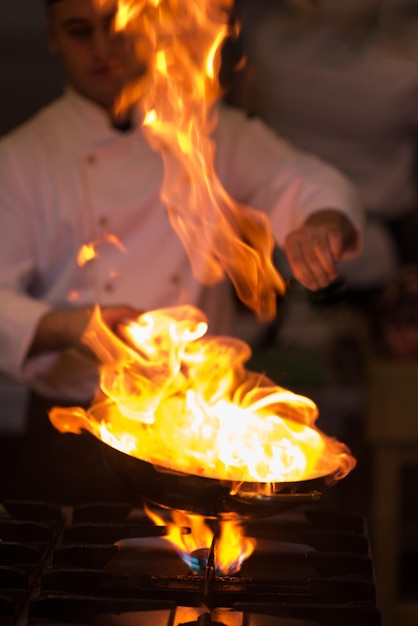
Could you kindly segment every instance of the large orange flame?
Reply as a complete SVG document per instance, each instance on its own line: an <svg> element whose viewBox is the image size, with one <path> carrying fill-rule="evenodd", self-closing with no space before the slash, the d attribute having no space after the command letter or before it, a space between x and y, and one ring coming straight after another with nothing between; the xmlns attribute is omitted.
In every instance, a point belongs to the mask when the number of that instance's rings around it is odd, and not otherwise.
<svg viewBox="0 0 418 626"><path fill-rule="evenodd" d="M94 350L101 362L101 393L88 411L54 408L49 416L55 427L63 432L80 432L83 428L115 448L138 458L168 469L223 480L269 483L304 480L331 474L341 478L353 468L354 460L344 445L322 434L314 425L318 414L316 405L309 399L279 387L262 375L246 370L244 364L250 356L250 350L246 343L231 338L206 336L207 322L202 312L189 305L144 313L137 320L120 327L118 337L105 325L97 307L85 336L85 342Z"/></svg>
<svg viewBox="0 0 418 626"><path fill-rule="evenodd" d="M161 153L165 166L165 174L161 192L172 225L181 240L190 260L195 277L204 285L212 285L228 276L233 283L240 299L264 320L272 319L275 315L277 294L284 292L285 284L271 261L274 243L268 218L264 213L235 202L227 193L217 176L214 166L214 147L211 134L217 123L216 102L220 94L218 78L220 47L229 32L228 19L233 0L119 0L115 28L123 31L135 41L136 54L148 68L147 73L126 87L118 103L116 115L127 109L139 99L144 111L144 131L152 147ZM96 0L100 5L109 0Z"/></svg>
<svg viewBox="0 0 418 626"><path fill-rule="evenodd" d="M345 446L322 434L315 426L317 409L313 402L279 387L266 378L244 369L251 352L245 343L233 339L206 336L207 322L201 311L188 305L147 313L119 328L118 336L106 327L97 307L84 339L101 361L101 393L88 411L54 409L50 418L59 430L76 432L85 429L117 449L165 468L223 480L269 483L294 481L332 474L342 478L353 466L354 460ZM271 261L272 239L267 218L260 213L235 203L220 184L214 169L214 146L210 136L216 122L214 104L219 94L217 75L220 45L228 31L228 14L233 0L118 0L114 27L132 38L137 56L149 69L140 79L126 87L118 106L127 110L139 97L144 109L144 123L150 143L162 153L165 163L165 175L162 192L174 228L182 240L196 275L204 283L212 284L228 274L233 281L242 300L257 311L261 318L270 318L275 314L276 295L284 286ZM92 251L87 247L79 258L86 263ZM101 8L113 0L95 0Z"/></svg>

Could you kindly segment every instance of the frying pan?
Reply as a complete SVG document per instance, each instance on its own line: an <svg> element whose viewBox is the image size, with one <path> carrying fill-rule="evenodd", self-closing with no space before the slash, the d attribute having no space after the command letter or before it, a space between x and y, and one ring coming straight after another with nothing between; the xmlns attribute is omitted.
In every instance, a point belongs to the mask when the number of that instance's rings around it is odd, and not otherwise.
<svg viewBox="0 0 418 626"><path fill-rule="evenodd" d="M262 483L243 482L239 483L172 471L128 455L98 440L106 463L116 478L126 487L132 491L133 497L141 497L146 501L164 508L173 509L214 519L250 519L256 517L273 515L302 504L311 504L320 501L324 485L334 483L334 475L328 475L305 481L275 483L271 485L270 490L264 489Z"/></svg>

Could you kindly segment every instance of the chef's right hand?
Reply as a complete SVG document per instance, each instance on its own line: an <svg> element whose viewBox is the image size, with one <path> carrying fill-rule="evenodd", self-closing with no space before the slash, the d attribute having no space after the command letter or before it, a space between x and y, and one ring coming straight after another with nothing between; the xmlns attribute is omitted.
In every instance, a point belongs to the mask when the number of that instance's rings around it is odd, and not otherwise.
<svg viewBox="0 0 418 626"><path fill-rule="evenodd" d="M93 313L93 307L85 307L71 310L52 310L46 313L41 319L36 330L32 343L28 352L28 358L47 352L63 350L72 347L83 351L90 350L81 340ZM128 306L121 305L101 308L101 316L106 325L115 330L118 324L129 319L135 319L143 312Z"/></svg>

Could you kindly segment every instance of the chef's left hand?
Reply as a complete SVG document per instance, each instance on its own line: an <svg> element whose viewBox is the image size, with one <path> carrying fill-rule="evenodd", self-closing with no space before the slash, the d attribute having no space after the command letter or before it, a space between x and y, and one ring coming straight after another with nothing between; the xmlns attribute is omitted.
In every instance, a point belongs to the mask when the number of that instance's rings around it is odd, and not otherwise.
<svg viewBox="0 0 418 626"><path fill-rule="evenodd" d="M289 264L296 279L309 289L313 291L326 287L336 279L338 275L336 265L355 245L357 233L350 221L342 214L335 210L324 210L311 215L302 227L288 234L284 247Z"/></svg>

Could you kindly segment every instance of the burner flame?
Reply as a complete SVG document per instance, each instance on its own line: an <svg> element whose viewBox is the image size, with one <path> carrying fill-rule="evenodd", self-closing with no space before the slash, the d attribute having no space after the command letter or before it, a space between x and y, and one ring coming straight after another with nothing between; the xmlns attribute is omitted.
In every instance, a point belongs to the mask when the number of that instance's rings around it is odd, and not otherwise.
<svg viewBox="0 0 418 626"><path fill-rule="evenodd" d="M152 521L158 526L167 526L167 534L164 538L174 547L183 560L188 566L191 573L203 575L210 566L211 555L213 555L215 574L220 575L231 575L239 572L242 564L254 551L256 544L254 539L245 537L241 524L237 521L230 520L217 522L218 526L215 533L208 525L204 517L195 515L191 515L177 511L172 512L172 522L167 524L162 517L146 506L145 511ZM182 532L185 527L190 528L190 533Z"/></svg>

